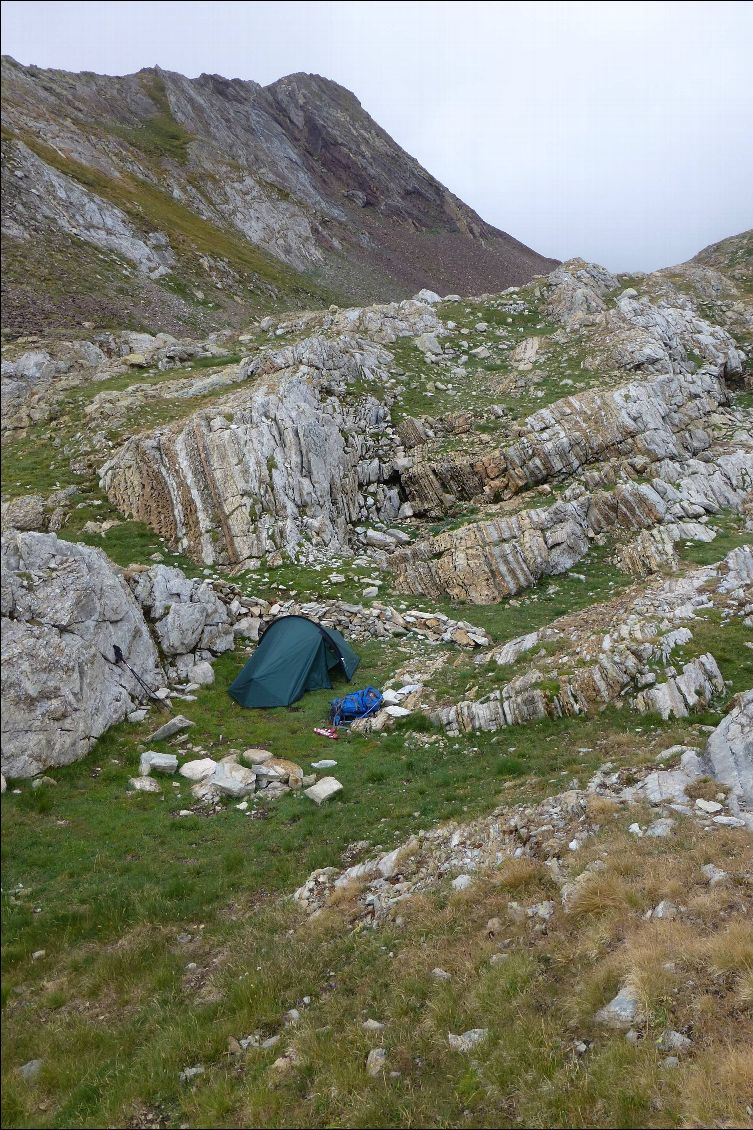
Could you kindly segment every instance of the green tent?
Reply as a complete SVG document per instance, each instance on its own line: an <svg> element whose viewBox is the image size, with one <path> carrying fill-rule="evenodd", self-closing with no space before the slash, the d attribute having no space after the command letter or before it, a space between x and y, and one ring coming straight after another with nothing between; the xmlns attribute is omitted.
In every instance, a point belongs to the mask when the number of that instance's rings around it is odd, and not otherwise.
<svg viewBox="0 0 753 1130"><path fill-rule="evenodd" d="M230 696L242 706L249 708L287 706L301 698L305 691L331 687L330 672L339 667L349 681L361 661L337 630L324 627L302 616L291 615L272 622L263 635L254 653L229 688Z"/></svg>

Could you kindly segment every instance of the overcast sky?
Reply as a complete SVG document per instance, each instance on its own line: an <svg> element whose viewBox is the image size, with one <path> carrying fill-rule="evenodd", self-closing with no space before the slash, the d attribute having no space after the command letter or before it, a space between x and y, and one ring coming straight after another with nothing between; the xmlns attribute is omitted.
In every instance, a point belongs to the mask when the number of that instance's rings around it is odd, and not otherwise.
<svg viewBox="0 0 753 1130"><path fill-rule="evenodd" d="M193 76L205 71L267 83L292 72L309 71L332 78L354 91L367 111L408 151L485 218L544 253L561 258L579 254L615 269L650 269L687 259L703 246L753 225L753 4L746 2L594 3L352 2L43 2L3 2L3 50L25 64L122 75L155 64Z"/></svg>

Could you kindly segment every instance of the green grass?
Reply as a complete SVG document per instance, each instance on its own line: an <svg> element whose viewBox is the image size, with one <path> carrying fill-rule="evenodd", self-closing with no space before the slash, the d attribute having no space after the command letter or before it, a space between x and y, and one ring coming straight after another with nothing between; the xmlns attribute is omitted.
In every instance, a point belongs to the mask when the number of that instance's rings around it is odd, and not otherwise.
<svg viewBox="0 0 753 1130"><path fill-rule="evenodd" d="M464 373L454 374L449 367L429 363L412 339L401 339L390 346L396 360L391 368L404 371L399 378L403 388L392 410L393 418L469 414L474 422L471 433L440 435L429 442L429 457L436 460L453 455L472 459L508 440L509 425L563 398L606 382L604 370L594 368L589 354L588 339L583 334L573 336L566 347L550 339L556 328L539 309L533 285L522 289L518 296L527 304L527 311L510 315L504 306L516 297L499 296L482 302L443 303L439 310L444 323L454 322L456 326L441 338L444 349L455 349L454 360L468 353ZM508 355L524 339L535 336L545 341L531 373L515 370ZM509 414L502 421L489 413L491 405L503 405ZM483 360L473 355L472 350L481 345L491 348L492 356ZM473 326L481 321L487 322L487 332L476 331ZM436 382L453 387L438 390Z"/></svg>
<svg viewBox="0 0 753 1130"><path fill-rule="evenodd" d="M678 543L676 548L680 557L697 565L708 565L719 561L732 550L741 546L752 542L751 532L745 528L745 519L743 515L731 510L726 510L710 517L710 525L717 533L715 538L709 542Z"/></svg>
<svg viewBox="0 0 753 1130"><path fill-rule="evenodd" d="M611 560L612 548L607 545L593 548L586 558L579 562L571 573L544 578L536 585L515 597L506 599L495 605L477 605L448 602L439 602L431 606L444 613L465 619L486 629L495 643L501 644L520 635L536 630L568 612L574 612L617 595L634 582L633 578L620 571ZM586 577L585 581L577 579L573 573ZM418 608L423 605L419 598Z"/></svg>
<svg viewBox="0 0 753 1130"><path fill-rule="evenodd" d="M463 979L445 987L428 976L432 965L444 963L466 927L449 922L437 903L434 937L420 921L408 931L289 933L295 911L276 897L289 892L315 867L338 865L343 848L359 839L387 850L409 833L450 817L487 813L496 796L534 799L577 777L583 781L601 761L650 761L656 749L693 736L692 724L660 724L610 712L593 721L569 720L420 746L413 730L330 743L312 736L313 725L324 720L330 691L311 693L293 710L244 712L228 699L224 689L243 659L230 654L216 663L217 683L182 708L196 723L190 738L216 755L257 743L307 766L315 757L335 757L345 793L321 810L299 795L280 798L257 820L238 812L232 803L212 817L174 815L189 799L164 777L162 797L127 795L125 787L150 724L113 728L83 763L53 772L57 786L3 796L4 874L5 1125L19 1126L124 1125L142 1109L166 1111L167 1125L338 1125L450 1125L470 1102L479 1125L490 1125L495 1099L468 1075L472 1065L442 1055L435 1031L461 1031L496 1015L507 1037L491 1047L495 1092L513 1088L519 1103L536 1104L540 1053L554 1054L562 1025L543 1020L542 1005L552 968L533 954L518 956L493 983L480 967L472 998L458 994ZM318 1002L301 1033L304 1073L269 1090L269 1064L283 1048L248 1055L241 1072L226 1054L226 1037L277 1031L282 1013L309 994ZM364 1082L360 1068L369 1046L358 1025L367 1014L389 1022L388 1046L405 1079L389 1090ZM373 643L362 649L361 681L379 683L395 661L392 650ZM570 1109L561 1050L544 1073L559 1082L557 1102ZM14 1068L35 1056L45 1060L38 1083L21 1084ZM210 1065L189 1087L178 1084L178 1071L198 1062ZM526 1040L513 1038L512 1015L531 1017L542 1017L536 1030L525 1021ZM423 944L426 957L417 965L407 955ZM427 1066L414 1078L411 1056L419 1056ZM545 1101L546 1120L541 1125L560 1125ZM310 1084L334 1080L335 1091ZM387 956L407 949L405 963Z"/></svg>
<svg viewBox="0 0 753 1130"><path fill-rule="evenodd" d="M182 165L187 164L192 136L174 117L167 96L164 81L159 75L143 75L142 84L149 96L157 107L157 113L149 117L139 126L133 128L112 123L107 127L111 132L125 140L151 158L168 158Z"/></svg>
<svg viewBox="0 0 753 1130"><path fill-rule="evenodd" d="M2 453L2 489L7 498L31 492L46 494L59 486L75 485L104 497L96 485L95 475L74 471L71 465L73 456L94 423L105 428L110 440L117 444L139 431L176 421L215 401L222 390L191 397L156 397L145 401L138 410L138 428L128 414L117 427L86 414L87 407L99 394L121 392L140 385L155 386L189 379L209 369L220 369L239 362L243 354L237 352L213 357L199 357L178 369L131 369L121 374L80 386L68 392L55 409L52 420L32 424L21 438L5 440ZM232 393L234 386L228 386L227 391Z"/></svg>
<svg viewBox="0 0 753 1130"><path fill-rule="evenodd" d="M79 478L71 469L69 460L60 447L54 447L48 443L40 444L33 434L20 440L8 440L3 443L2 464L2 492L8 498L27 493L49 494L58 487L78 484Z"/></svg>
<svg viewBox="0 0 753 1130"><path fill-rule="evenodd" d="M691 626L693 637L687 645L676 649L673 655L674 666L678 668L691 659L706 652L712 652L728 685L729 694L733 695L753 687L753 651L750 646L753 641L751 630L744 625L741 618L724 619L719 611L707 608L699 614ZM709 717L710 724L715 724L716 712L712 710Z"/></svg>
<svg viewBox="0 0 753 1130"><path fill-rule="evenodd" d="M586 920L527 939L511 928L510 961L491 967L484 923L507 905L502 875L483 880L466 900L440 888L405 904L400 919L377 931L362 927L344 902L340 921L327 914L307 928L287 897L314 868L341 865L346 848L361 840L384 851L437 822L488 814L498 801L531 803L589 777L597 767L650 765L658 751L678 742L699 746L733 694L753 681L746 629L706 613L694 621L692 643L677 660L712 650L729 685L712 710L669 723L619 710L449 738L419 713L381 735L344 735L335 744L312 734L339 688L308 694L290 710L243 711L225 691L248 655L243 648L215 662L216 683L179 707L194 723L189 739L215 757L254 745L309 767L318 758L335 758L344 793L322 809L295 793L241 813L231 801L215 814L176 815L193 804L187 781L161 777L162 795L130 795L125 787L160 716L112 728L80 764L50 771L57 785L3 795L3 1125L55 1127L144 1126L606 1126L732 1125L738 1112L730 1048L747 1040L737 980L714 977L709 956L652 997L652 1024L677 1023L685 993L696 1050L675 1076L660 1067L649 1025L636 1048L619 1033L595 1033L591 1013L616 990L623 968L615 954L650 927L641 916L666 893L658 888L663 868L678 867L669 895L690 905L694 931L733 925L746 888L713 906L683 870L689 852L709 852L710 835L669 841L635 841L606 820L587 851L561 860L565 868L613 853L623 908L606 899ZM75 483L80 491L60 536L101 546L121 566L160 554L194 576L203 569L166 549L148 527L126 520L102 536L82 534L86 521L118 517L90 474L73 475L68 447L87 424L85 408L98 393L177 379L240 359L229 342L227 354L168 371L138 371L75 390L57 419L4 446L3 486L11 494ZM571 574L545 579L528 591L492 606L438 604L393 592L384 573L379 600L401 607L434 609L484 627L498 644L617 595L633 582L612 564L613 545L596 546ZM358 603L372 569L347 564L316 569L288 564L236 577L242 591L260 595L335 596ZM421 380L445 379L402 341L395 361L416 374L398 411L465 409L467 391L494 403L505 367L471 366L460 397L423 397ZM446 647L447 662L429 682L435 696L455 701L475 685L483 695L515 671L475 664L476 654ZM355 682L383 685L399 666L437 655L437 647L409 638L357 645L363 660ZM515 339L549 331L528 289L529 313L508 318L500 308L464 303L443 312L462 326L483 319ZM680 549L688 562L710 563L748 539L736 514L714 516L716 541ZM567 371L591 380L582 353L553 351L543 399L518 396L512 414L549 402ZM229 1055L227 1038L279 1032L283 1013L294 1005L303 1011L302 1024L271 1051ZM383 1041L396 1076L370 1080L362 1068L371 1042L360 1025L368 1014L387 1023ZM468 1057L448 1053L446 1033L478 1026L493 1030L488 1044ZM139 428L174 419L205 401L149 402L139 414ZM535 867L521 876L515 897L535 901L556 894L549 873ZM713 860L745 875L735 830L714 833ZM301 1062L285 1074L272 1074L271 1063L295 1039ZM37 1083L22 1082L16 1068L37 1056L45 1061ZM693 1098L698 1079L725 1078L712 1097ZM717 1045L703 1034L710 1013L724 1013ZM201 1062L206 1071L189 1084L178 1083L179 1071ZM586 1058L576 1058L572 1043L582 1035L595 1040ZM651 968L661 968L653 935L646 944ZM430 976L435 964L452 970L448 984ZM687 962L692 938L673 948ZM468 519L470 512L448 518L442 529ZM346 582L328 582L331 571L345 574Z"/></svg>

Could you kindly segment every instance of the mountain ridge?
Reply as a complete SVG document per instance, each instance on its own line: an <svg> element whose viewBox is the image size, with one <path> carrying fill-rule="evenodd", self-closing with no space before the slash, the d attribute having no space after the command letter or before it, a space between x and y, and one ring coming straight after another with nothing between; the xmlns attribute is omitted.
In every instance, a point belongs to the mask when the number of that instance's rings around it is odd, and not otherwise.
<svg viewBox="0 0 753 1130"><path fill-rule="evenodd" d="M297 72L267 85L205 73L193 79L156 67L116 77L28 67L3 57L4 236L8 249L9 275L5 293L11 331L22 332L57 320L83 318L78 297L89 290L79 268L86 259L89 274L103 274L94 308L94 321L123 324L126 309L136 329L210 328L239 320L237 315L266 308L327 304L332 298L371 301L405 296L422 287L479 293L523 283L557 264L487 223L431 175L367 114L354 94L325 77ZM64 294L28 258L30 241L68 279ZM136 265L135 288L145 299L119 298L119 281ZM92 259L92 250L112 256L104 274ZM229 244L207 265L213 244ZM154 243L152 256L131 244ZM113 238L114 229L123 229L119 245Z"/></svg>

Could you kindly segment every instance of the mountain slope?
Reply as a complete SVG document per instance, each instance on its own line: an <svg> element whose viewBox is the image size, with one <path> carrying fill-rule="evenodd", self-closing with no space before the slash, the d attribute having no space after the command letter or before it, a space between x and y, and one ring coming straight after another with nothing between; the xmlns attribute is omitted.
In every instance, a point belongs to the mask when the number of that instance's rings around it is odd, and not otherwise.
<svg viewBox="0 0 753 1130"><path fill-rule="evenodd" d="M713 269L733 280L741 290L747 293L753 292L753 228L746 231L724 239L701 250L690 260L690 264Z"/></svg>
<svg viewBox="0 0 753 1130"><path fill-rule="evenodd" d="M156 68L119 78L24 67L9 58L3 59L3 232L6 257L5 326L15 333L85 320L152 330L239 323L250 310L328 303L333 298L390 299L424 287L479 293L525 282L555 264L484 221L433 178L371 119L351 92L320 76L295 74L264 87L252 82L207 75L192 79Z"/></svg>

